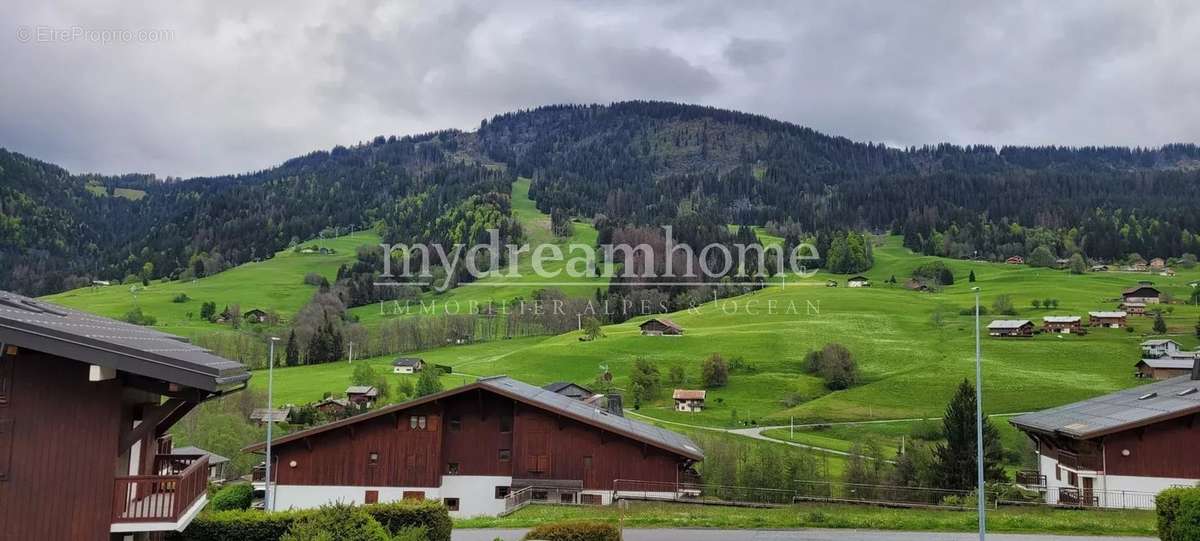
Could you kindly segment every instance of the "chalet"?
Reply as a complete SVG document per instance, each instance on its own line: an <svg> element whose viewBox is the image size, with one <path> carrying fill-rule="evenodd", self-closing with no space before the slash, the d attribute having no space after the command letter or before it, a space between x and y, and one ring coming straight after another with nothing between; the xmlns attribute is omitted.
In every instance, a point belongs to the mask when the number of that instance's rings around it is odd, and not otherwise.
<svg viewBox="0 0 1200 541"><path fill-rule="evenodd" d="M175 452L166 433L180 419L204 401L243 389L250 375L241 364L220 357L181 338L143 327L88 314L0 291L0 540L64 540L103 541L183 530L207 503L208 457Z"/></svg>
<svg viewBox="0 0 1200 541"><path fill-rule="evenodd" d="M702 390L691 390L677 389L673 391L673 398L675 405L675 410L681 412L699 412L703 410L706 396L706 391Z"/></svg>
<svg viewBox="0 0 1200 541"><path fill-rule="evenodd" d="M255 422L258 426L262 426L269 422L278 424L287 422L291 412L290 408L271 409L265 408L254 408L249 415L249 419Z"/></svg>
<svg viewBox="0 0 1200 541"><path fill-rule="evenodd" d="M1160 292L1156 288L1144 285L1140 285L1124 290L1122 296L1124 302L1131 302L1147 304L1156 304L1160 303Z"/></svg>
<svg viewBox="0 0 1200 541"><path fill-rule="evenodd" d="M209 470L208 473L208 481L212 483L222 483L228 479L226 468L229 462L228 458L216 454L194 446L187 446L174 449L172 454L181 455L202 456L207 458Z"/></svg>
<svg viewBox="0 0 1200 541"><path fill-rule="evenodd" d="M869 279L860 275L852 277L847 280L847 286L853 288L866 287L870 287L870 283Z"/></svg>
<svg viewBox="0 0 1200 541"><path fill-rule="evenodd" d="M1032 337L1034 330L1034 324L1028 320L993 320L987 327L990 336L997 337Z"/></svg>
<svg viewBox="0 0 1200 541"><path fill-rule="evenodd" d="M642 335L647 336L680 336L684 334L684 329L669 319L663 318L654 318L646 321L639 325Z"/></svg>
<svg viewBox="0 0 1200 541"><path fill-rule="evenodd" d="M1147 378L1157 380L1168 379L1189 373L1196 361L1196 354L1187 352L1177 352L1172 354L1160 357L1144 358L1135 365L1136 376L1140 378Z"/></svg>
<svg viewBox="0 0 1200 541"><path fill-rule="evenodd" d="M318 411L328 416L337 417L342 415L354 405L348 399L334 398L327 398L313 404L313 407Z"/></svg>
<svg viewBox="0 0 1200 541"><path fill-rule="evenodd" d="M1043 319L1043 330L1047 332L1067 334L1075 333L1078 334L1082 332L1082 318L1079 316L1045 316Z"/></svg>
<svg viewBox="0 0 1200 541"><path fill-rule="evenodd" d="M393 361L392 365L394 374L413 374L421 371L424 369L425 363L423 359L415 358L401 357Z"/></svg>
<svg viewBox="0 0 1200 541"><path fill-rule="evenodd" d="M258 309L253 309L244 313L243 317L243 321L250 323L264 323L268 321L268 315L265 311Z"/></svg>
<svg viewBox="0 0 1200 541"><path fill-rule="evenodd" d="M1157 257L1152 259L1149 263L1150 269L1157 270L1162 270L1166 268L1166 261L1162 258Z"/></svg>
<svg viewBox="0 0 1200 541"><path fill-rule="evenodd" d="M572 382L554 382L541 387L549 391L581 401L593 398L596 394L587 388Z"/></svg>
<svg viewBox="0 0 1200 541"><path fill-rule="evenodd" d="M1088 313L1089 320L1088 325L1094 327L1119 328L1125 328L1127 321L1127 312L1121 311L1094 311Z"/></svg>
<svg viewBox="0 0 1200 541"><path fill-rule="evenodd" d="M1174 486L1195 486L1200 479L1200 461L1196 460L1195 450L1200 444L1200 428L1194 424L1200 409L1200 364L1194 362L1189 374L1063 406L1015 417L1009 421L1034 441L1038 457L1038 471L1018 473L1018 482L1042 491L1047 503L1085 506L1153 509L1156 493Z"/></svg>
<svg viewBox="0 0 1200 541"><path fill-rule="evenodd" d="M1120 304L1119 308L1131 315L1145 315L1146 311L1146 304L1142 302L1124 302Z"/></svg>
<svg viewBox="0 0 1200 541"><path fill-rule="evenodd" d="M1107 272L1110 268L1106 265L1101 265L1093 265L1090 270L1093 272Z"/></svg>
<svg viewBox="0 0 1200 541"><path fill-rule="evenodd" d="M1139 262L1137 263L1133 263L1125 267L1124 266L1124 270L1132 272L1146 272L1150 269L1147 264L1143 262Z"/></svg>
<svg viewBox="0 0 1200 541"><path fill-rule="evenodd" d="M1152 339L1144 341L1140 344L1144 358L1154 358L1161 357L1180 352L1181 347L1179 343L1171 339Z"/></svg>
<svg viewBox="0 0 1200 541"><path fill-rule="evenodd" d="M354 404L370 408L378 397L379 393L378 389L373 386L350 386L345 391L348 401Z"/></svg>
<svg viewBox="0 0 1200 541"><path fill-rule="evenodd" d="M426 498L444 502L454 518L502 514L532 499L577 504L609 504L629 482L656 483L668 498L678 494L675 483L694 478L693 465L704 458L701 449L682 435L635 420L611 415L575 399L503 376L496 376L432 395L283 436L272 443L272 455L278 466L273 493L277 510L312 508L338 501L356 504ZM258 453L266 447L262 442L245 450Z"/></svg>
<svg viewBox="0 0 1200 541"><path fill-rule="evenodd" d="M1015 256L1015 255L1007 258L1004 263L1008 264L1017 265L1023 264L1026 262L1022 256Z"/></svg>

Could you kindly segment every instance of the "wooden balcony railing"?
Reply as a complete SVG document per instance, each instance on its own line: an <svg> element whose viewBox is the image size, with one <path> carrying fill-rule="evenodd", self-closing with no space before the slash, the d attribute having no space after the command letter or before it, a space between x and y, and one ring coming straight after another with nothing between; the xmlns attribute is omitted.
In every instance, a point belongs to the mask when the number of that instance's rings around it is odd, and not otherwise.
<svg viewBox="0 0 1200 541"><path fill-rule="evenodd" d="M1047 485L1047 477L1041 474L1037 471L1018 471L1016 474L1016 480L1017 484L1027 487L1034 488L1045 488Z"/></svg>
<svg viewBox="0 0 1200 541"><path fill-rule="evenodd" d="M207 490L208 458L201 455L169 455L156 457L154 469L158 475L118 476L115 481L112 515L112 523L176 522Z"/></svg>

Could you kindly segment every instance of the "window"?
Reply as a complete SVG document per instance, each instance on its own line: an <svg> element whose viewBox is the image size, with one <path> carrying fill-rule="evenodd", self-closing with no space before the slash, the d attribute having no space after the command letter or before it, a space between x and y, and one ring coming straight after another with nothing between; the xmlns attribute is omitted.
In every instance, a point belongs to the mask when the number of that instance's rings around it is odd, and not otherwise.
<svg viewBox="0 0 1200 541"><path fill-rule="evenodd" d="M459 463L452 462L447 464L447 475L458 475L460 470Z"/></svg>
<svg viewBox="0 0 1200 541"><path fill-rule="evenodd" d="M368 454L368 465L373 466L377 465L379 461L379 453L373 451Z"/></svg>
<svg viewBox="0 0 1200 541"><path fill-rule="evenodd" d="M500 449L498 454L499 460L503 462L507 462L511 460L511 449Z"/></svg>
<svg viewBox="0 0 1200 541"><path fill-rule="evenodd" d="M598 494L580 494L580 503L586 505L602 505L602 497Z"/></svg>
<svg viewBox="0 0 1200 541"><path fill-rule="evenodd" d="M376 490L366 490L364 497L364 504L373 504L378 503L379 499L379 492Z"/></svg>
<svg viewBox="0 0 1200 541"><path fill-rule="evenodd" d="M509 486L495 486L495 499L502 499L506 498L509 494L511 490Z"/></svg>
<svg viewBox="0 0 1200 541"><path fill-rule="evenodd" d="M426 416L414 416L416 415L410 417L410 429L415 430L425 430L427 426L427 420Z"/></svg>
<svg viewBox="0 0 1200 541"><path fill-rule="evenodd" d="M450 418L448 423L448 427L451 432L457 432L461 430L461 417L455 416Z"/></svg>
<svg viewBox="0 0 1200 541"><path fill-rule="evenodd" d="M532 491L531 495L531 499L537 501L546 501L548 498L548 492L543 490L544 491Z"/></svg>
<svg viewBox="0 0 1200 541"><path fill-rule="evenodd" d="M1055 474L1056 480L1061 481L1062 479L1061 473L1062 471L1060 466L1056 465L1055 468Z"/></svg>
<svg viewBox="0 0 1200 541"><path fill-rule="evenodd" d="M575 493L571 492L564 492L560 494L560 503L565 504L575 504Z"/></svg>
<svg viewBox="0 0 1200 541"><path fill-rule="evenodd" d="M449 511L458 511L460 506L459 498L444 498L443 502Z"/></svg>
<svg viewBox="0 0 1200 541"><path fill-rule="evenodd" d="M583 459L583 467L586 469L591 469L592 467L592 457L590 456L584 456Z"/></svg>
<svg viewBox="0 0 1200 541"><path fill-rule="evenodd" d="M500 416L500 433L511 433L513 429L513 418L510 416Z"/></svg>
<svg viewBox="0 0 1200 541"><path fill-rule="evenodd" d="M420 501L425 499L425 493L422 491L404 491L402 496L403 500L410 501Z"/></svg>
<svg viewBox="0 0 1200 541"><path fill-rule="evenodd" d="M527 471L533 473L544 473L549 471L550 467L550 459L549 455L527 455Z"/></svg>

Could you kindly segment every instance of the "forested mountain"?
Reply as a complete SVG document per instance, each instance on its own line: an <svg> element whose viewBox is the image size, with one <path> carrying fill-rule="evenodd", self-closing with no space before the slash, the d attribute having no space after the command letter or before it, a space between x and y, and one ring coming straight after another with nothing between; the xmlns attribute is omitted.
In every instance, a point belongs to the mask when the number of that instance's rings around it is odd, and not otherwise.
<svg viewBox="0 0 1200 541"><path fill-rule="evenodd" d="M1189 144L1150 149L1037 147L937 146L901 149L853 141L765 117L705 107L659 102L626 102L603 106L552 106L500 115L484 121L476 132L447 131L408 137L378 137L369 142L312 153L260 172L212 178L159 180L142 174L112 177L73 175L56 166L0 149L0 287L37 295L102 280L200 275L270 254L331 227L377 227L386 240L470 242L488 227L500 227L510 239L521 232L509 216L507 193L517 174L534 178L530 194L547 214L595 219L604 241L616 231L644 225L675 224L683 241L700 242L727 235L725 223L769 225L790 238L816 238L827 247L844 230L891 230L904 234L908 247L938 255L997 257L1026 254L1041 245L1062 256L1076 252L1106 261L1135 253L1162 257L1200 252L1200 218L1194 210L1200 200L1200 148ZM121 188L145 195L139 198L118 197Z"/></svg>

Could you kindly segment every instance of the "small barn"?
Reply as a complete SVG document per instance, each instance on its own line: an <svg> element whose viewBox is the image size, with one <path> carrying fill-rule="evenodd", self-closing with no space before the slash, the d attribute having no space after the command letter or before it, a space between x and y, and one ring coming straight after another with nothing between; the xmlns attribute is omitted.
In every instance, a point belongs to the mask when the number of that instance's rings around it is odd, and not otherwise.
<svg viewBox="0 0 1200 541"><path fill-rule="evenodd" d="M1122 302L1119 308L1131 315L1145 315L1146 311L1146 304L1141 302Z"/></svg>
<svg viewBox="0 0 1200 541"><path fill-rule="evenodd" d="M338 417L344 414L353 404L348 399L334 398L327 398L313 404L313 407L323 414L333 417Z"/></svg>
<svg viewBox="0 0 1200 541"><path fill-rule="evenodd" d="M551 383L543 386L543 389L578 400L587 400L597 395L589 389L573 382L564 382L560 381Z"/></svg>
<svg viewBox="0 0 1200 541"><path fill-rule="evenodd" d="M853 288L866 287L870 287L870 283L869 279L864 276L859 275L849 278L847 281L847 286Z"/></svg>
<svg viewBox="0 0 1200 541"><path fill-rule="evenodd" d="M222 483L228 479L226 469L226 467L230 460L225 457L197 447L191 446L186 446L173 449L171 454L185 456L202 456L207 457L209 470L208 473L208 480L213 483Z"/></svg>
<svg viewBox="0 0 1200 541"><path fill-rule="evenodd" d="M1166 262L1163 258L1157 257L1152 259L1149 263L1149 268L1156 270L1161 270L1166 268Z"/></svg>
<svg viewBox="0 0 1200 541"><path fill-rule="evenodd" d="M684 334L684 329L680 326L667 318L652 318L639 325L642 336L680 336Z"/></svg>
<svg viewBox="0 0 1200 541"><path fill-rule="evenodd" d="M425 366L425 362L419 358L401 357L393 361L392 365L394 374L413 374L422 371Z"/></svg>
<svg viewBox="0 0 1200 541"><path fill-rule="evenodd" d="M378 389L373 386L351 386L346 389L347 399L352 403L360 405L364 405L370 408L378 397L379 393Z"/></svg>
<svg viewBox="0 0 1200 541"><path fill-rule="evenodd" d="M993 337L1032 337L1034 330L1034 324L1029 320L996 320L989 323L988 328L989 335Z"/></svg>
<svg viewBox="0 0 1200 541"><path fill-rule="evenodd" d="M290 408L273 409L263 408L256 408L251 411L249 418L261 427L268 422L279 423L287 422L290 412Z"/></svg>
<svg viewBox="0 0 1200 541"><path fill-rule="evenodd" d="M1195 355L1190 353L1183 353L1155 358L1144 358L1135 365L1136 377L1157 380L1169 379L1191 373L1197 362Z"/></svg>
<svg viewBox="0 0 1200 541"><path fill-rule="evenodd" d="M1018 265L1026 263L1023 257L1015 255L1007 258L1005 261L1006 264Z"/></svg>
<svg viewBox="0 0 1200 541"><path fill-rule="evenodd" d="M1122 294L1123 302L1128 302L1148 304L1156 304L1160 303L1160 298L1161 294L1159 290L1153 287L1145 285L1140 285L1124 290Z"/></svg>
<svg viewBox="0 0 1200 541"><path fill-rule="evenodd" d="M705 404L706 394L706 390L695 390L675 389L673 392L673 398L675 405L675 410L681 412L699 412L703 410Z"/></svg>
<svg viewBox="0 0 1200 541"><path fill-rule="evenodd" d="M1082 318L1079 316L1045 316L1043 319L1043 330L1046 332L1068 334L1075 333L1077 334L1082 332Z"/></svg>
<svg viewBox="0 0 1200 541"><path fill-rule="evenodd" d="M1127 312L1123 311L1096 311L1088 313L1089 319L1089 326L1095 327L1118 328L1122 328L1126 327L1127 321Z"/></svg>
<svg viewBox="0 0 1200 541"><path fill-rule="evenodd" d="M268 319L268 314L264 311L260 309L251 309L243 314L243 321L251 323L265 323Z"/></svg>

